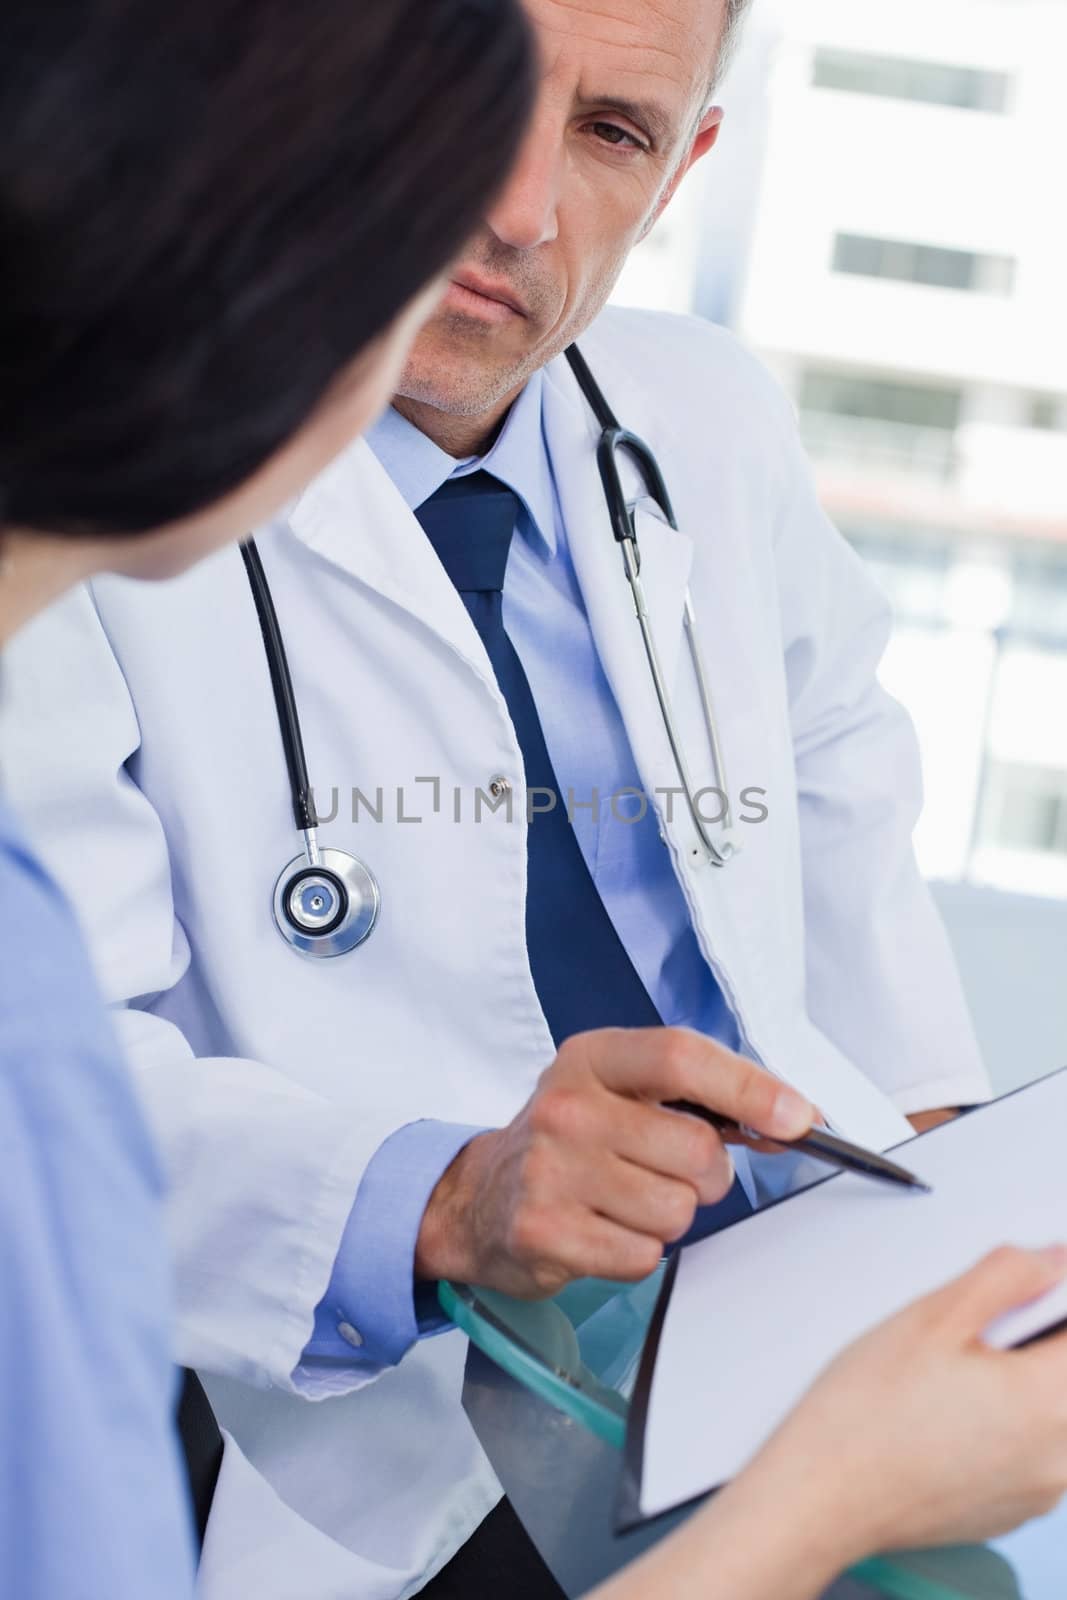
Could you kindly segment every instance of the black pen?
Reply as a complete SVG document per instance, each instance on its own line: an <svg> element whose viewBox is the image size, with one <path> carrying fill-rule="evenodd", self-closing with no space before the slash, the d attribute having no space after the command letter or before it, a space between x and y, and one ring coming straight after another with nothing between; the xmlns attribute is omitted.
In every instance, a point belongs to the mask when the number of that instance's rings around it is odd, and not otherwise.
<svg viewBox="0 0 1067 1600"><path fill-rule="evenodd" d="M881 1155L844 1140L824 1130L813 1128L807 1135L789 1141L770 1138L697 1104L685 1101L669 1102L666 1108L698 1117L723 1133L740 1134L742 1138L777 1144L787 1149L802 1152L837 1168L878 1181L932 1194L932 1187L903 1167Z"/></svg>

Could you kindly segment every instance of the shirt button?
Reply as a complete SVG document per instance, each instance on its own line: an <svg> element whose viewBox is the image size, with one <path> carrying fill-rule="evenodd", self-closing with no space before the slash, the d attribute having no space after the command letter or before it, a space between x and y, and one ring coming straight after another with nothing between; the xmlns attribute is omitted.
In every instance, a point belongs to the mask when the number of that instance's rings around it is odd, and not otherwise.
<svg viewBox="0 0 1067 1600"><path fill-rule="evenodd" d="M364 1344L364 1339L361 1333L351 1324L347 1322L343 1322L338 1325L338 1333L343 1340L354 1348L361 1348Z"/></svg>
<svg viewBox="0 0 1067 1600"><path fill-rule="evenodd" d="M496 776L490 780L488 787L490 796L495 800L499 800L511 793L512 785L506 777Z"/></svg>

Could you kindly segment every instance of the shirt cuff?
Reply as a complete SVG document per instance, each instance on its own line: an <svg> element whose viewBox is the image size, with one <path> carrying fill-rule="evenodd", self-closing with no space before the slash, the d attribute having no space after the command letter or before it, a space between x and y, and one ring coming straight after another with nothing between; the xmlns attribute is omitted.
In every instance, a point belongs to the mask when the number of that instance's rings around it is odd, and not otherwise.
<svg viewBox="0 0 1067 1600"><path fill-rule="evenodd" d="M314 1334L303 1352L303 1360L337 1360L380 1367L397 1364L419 1338L452 1326L437 1305L434 1286L415 1284L414 1258L421 1223L432 1192L446 1169L468 1143L487 1129L425 1120L403 1126L380 1146L365 1171L342 1238L327 1292L316 1308Z"/></svg>

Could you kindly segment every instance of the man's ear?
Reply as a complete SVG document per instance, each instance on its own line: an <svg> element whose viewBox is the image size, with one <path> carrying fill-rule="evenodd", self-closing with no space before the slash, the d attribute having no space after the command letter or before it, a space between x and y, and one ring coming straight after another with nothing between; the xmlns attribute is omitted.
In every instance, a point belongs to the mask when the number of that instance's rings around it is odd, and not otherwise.
<svg viewBox="0 0 1067 1600"><path fill-rule="evenodd" d="M688 153L681 162L663 192L642 233L642 237L647 236L669 205L684 177L697 162L712 150L718 140L725 113L722 107L712 107L705 114L701 121Z"/></svg>

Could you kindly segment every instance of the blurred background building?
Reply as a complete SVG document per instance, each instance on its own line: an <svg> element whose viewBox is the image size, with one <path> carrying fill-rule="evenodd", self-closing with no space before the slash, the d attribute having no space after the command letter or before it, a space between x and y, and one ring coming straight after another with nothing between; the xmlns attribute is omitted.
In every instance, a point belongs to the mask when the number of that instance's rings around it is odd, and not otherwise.
<svg viewBox="0 0 1067 1600"><path fill-rule="evenodd" d="M1056 1067L1067 1055L1067 814L1067 227L1061 80L1067 53L1067 0L753 0L748 32L720 96L728 114L718 150L693 175L657 232L637 252L616 297L620 302L692 311L729 325L774 370L794 397L826 509L870 565L895 608L895 634L882 676L915 717L923 750L928 801L917 839L922 866L939 888L979 1009L988 1008L989 951L1017 960L1016 982L1031 982L1036 958L1058 998ZM1009 1019L990 1010L986 1030L1000 1028L997 1049L1009 1050ZM1030 897L1062 902L1042 912Z"/></svg>

